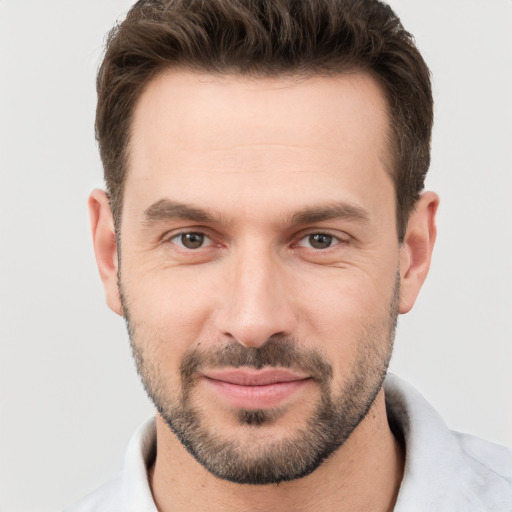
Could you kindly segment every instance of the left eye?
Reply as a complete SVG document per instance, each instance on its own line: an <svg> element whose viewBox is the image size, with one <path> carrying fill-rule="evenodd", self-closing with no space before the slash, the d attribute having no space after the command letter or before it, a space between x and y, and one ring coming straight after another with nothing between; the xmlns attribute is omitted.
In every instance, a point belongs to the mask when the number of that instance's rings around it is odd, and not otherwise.
<svg viewBox="0 0 512 512"><path fill-rule="evenodd" d="M203 233L197 232L187 232L185 233L181 233L171 238L171 241L177 245L191 250L200 248L211 244L211 239Z"/></svg>
<svg viewBox="0 0 512 512"><path fill-rule="evenodd" d="M327 249L336 244L340 242L340 239L332 235L325 233L313 233L302 238L298 245L303 247L307 247L319 250Z"/></svg>

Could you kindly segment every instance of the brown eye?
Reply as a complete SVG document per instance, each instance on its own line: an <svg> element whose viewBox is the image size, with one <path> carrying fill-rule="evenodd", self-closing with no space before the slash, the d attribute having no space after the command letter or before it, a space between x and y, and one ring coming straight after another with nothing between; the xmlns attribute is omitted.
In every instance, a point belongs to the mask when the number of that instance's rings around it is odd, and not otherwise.
<svg viewBox="0 0 512 512"><path fill-rule="evenodd" d="M308 236L307 238L310 246L315 249L327 249L332 245L334 237L332 235L320 233L316 233Z"/></svg>
<svg viewBox="0 0 512 512"><path fill-rule="evenodd" d="M187 249L196 249L200 248L205 245L205 241L210 240L207 236L202 233L196 232L189 232L187 233L182 233L172 238L173 242Z"/></svg>

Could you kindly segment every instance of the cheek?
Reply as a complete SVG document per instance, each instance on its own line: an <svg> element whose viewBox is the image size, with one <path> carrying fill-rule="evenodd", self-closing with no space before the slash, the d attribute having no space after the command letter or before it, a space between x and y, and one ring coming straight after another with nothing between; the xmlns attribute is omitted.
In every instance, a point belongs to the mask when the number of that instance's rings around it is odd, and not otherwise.
<svg viewBox="0 0 512 512"><path fill-rule="evenodd" d="M303 279L299 291L300 301L311 320L315 322L315 327L320 331L327 329L344 331L348 329L370 324L376 319L387 317L392 300L396 277L393 271L388 271L385 278L379 278L372 274L360 269L353 268L340 270L334 269L330 275L321 279L313 275L308 281Z"/></svg>
<svg viewBox="0 0 512 512"><path fill-rule="evenodd" d="M335 372L345 375L354 367L356 359L360 358L362 353L371 352L384 355L389 351L389 334L393 324L392 314L395 279L378 280L374 276L358 271L351 272L347 270L334 277L320 289L309 286L309 290L316 289L315 293L308 295L308 301L302 300L307 306L300 315L307 320L302 325L303 331L299 337L307 344L314 344L333 363Z"/></svg>
<svg viewBox="0 0 512 512"><path fill-rule="evenodd" d="M162 272L130 273L126 270L126 275L130 275L129 279L124 279L124 271L121 277L123 292L131 322L136 327L137 343L147 345L153 345L162 357L177 359L182 356L186 349L200 338L205 327L209 309L209 298L202 281L172 270Z"/></svg>

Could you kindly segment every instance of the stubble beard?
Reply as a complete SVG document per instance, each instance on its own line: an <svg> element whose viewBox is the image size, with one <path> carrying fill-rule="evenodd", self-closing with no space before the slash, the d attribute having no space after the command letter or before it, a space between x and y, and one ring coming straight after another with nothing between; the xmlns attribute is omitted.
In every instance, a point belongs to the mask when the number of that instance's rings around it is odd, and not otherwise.
<svg viewBox="0 0 512 512"><path fill-rule="evenodd" d="M143 348L149 346L146 340L138 339L138 327L130 318L125 295L121 293L124 314L136 367L146 391L156 408L171 430L186 449L201 465L218 478L241 484L263 485L279 483L305 477L316 469L347 440L354 430L366 416L383 385L391 355L398 314L399 281L397 278L387 317L379 323L366 328L358 341L357 355L350 374L339 389L334 389L332 364L316 350L303 348L297 340L282 336L273 336L260 348L246 348L236 342L212 344L208 351L191 348L185 353L179 368L180 393L173 393L163 376L160 364L162 358ZM259 369L266 367L280 367L310 375L319 387L320 396L304 426L287 438L273 439L257 435L287 412L280 409L238 410L235 418L242 428L253 429L254 436L247 436L251 441L250 445L242 442L228 431L224 437L208 425L205 412L194 401L199 368L244 367Z"/></svg>

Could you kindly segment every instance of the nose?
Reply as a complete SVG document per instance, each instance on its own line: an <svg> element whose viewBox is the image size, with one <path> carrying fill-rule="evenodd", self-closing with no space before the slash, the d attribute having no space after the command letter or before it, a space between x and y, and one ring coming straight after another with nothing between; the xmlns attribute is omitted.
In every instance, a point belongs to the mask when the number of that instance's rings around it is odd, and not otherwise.
<svg viewBox="0 0 512 512"><path fill-rule="evenodd" d="M279 258L270 251L256 251L247 246L247 250L242 250L228 259L226 270L229 276L224 282L223 291L216 317L216 327L223 335L231 338L247 348L255 348L263 346L272 335L291 335L295 329L296 321L293 305L293 293L291 279Z"/></svg>

